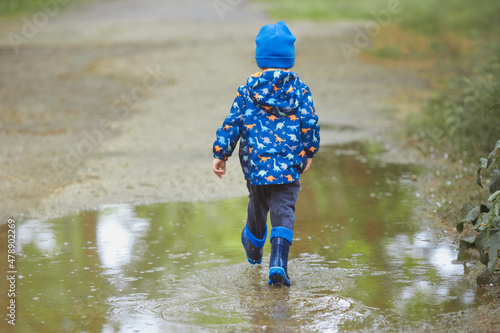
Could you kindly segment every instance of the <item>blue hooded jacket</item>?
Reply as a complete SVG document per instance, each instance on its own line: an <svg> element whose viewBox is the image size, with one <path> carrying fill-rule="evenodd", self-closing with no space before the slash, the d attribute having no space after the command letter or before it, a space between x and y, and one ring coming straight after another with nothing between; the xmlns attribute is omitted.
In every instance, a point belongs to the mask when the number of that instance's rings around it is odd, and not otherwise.
<svg viewBox="0 0 500 333"><path fill-rule="evenodd" d="M298 180L305 167L306 158L314 157L319 148L320 138L320 129L311 94L309 87L302 82L296 73L280 70L269 70L252 75L247 80L246 85L240 86L228 117L224 120L223 124L216 132L217 137L213 146L214 157L224 160L231 156L240 138L239 154L240 161L245 178L253 185L282 184L290 183Z"/></svg>

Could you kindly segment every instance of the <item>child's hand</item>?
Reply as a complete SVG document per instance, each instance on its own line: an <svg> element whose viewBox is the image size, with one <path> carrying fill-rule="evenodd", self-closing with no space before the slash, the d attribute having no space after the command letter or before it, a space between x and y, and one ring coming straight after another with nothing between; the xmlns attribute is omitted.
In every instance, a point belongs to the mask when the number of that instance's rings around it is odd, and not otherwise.
<svg viewBox="0 0 500 333"><path fill-rule="evenodd" d="M226 168L226 161L218 159L219 158L214 158L212 165L213 170L216 175L220 178L225 174Z"/></svg>
<svg viewBox="0 0 500 333"><path fill-rule="evenodd" d="M313 158L312 160L312 158L307 158L306 161L306 165L302 173L303 173L307 172L312 163Z"/></svg>

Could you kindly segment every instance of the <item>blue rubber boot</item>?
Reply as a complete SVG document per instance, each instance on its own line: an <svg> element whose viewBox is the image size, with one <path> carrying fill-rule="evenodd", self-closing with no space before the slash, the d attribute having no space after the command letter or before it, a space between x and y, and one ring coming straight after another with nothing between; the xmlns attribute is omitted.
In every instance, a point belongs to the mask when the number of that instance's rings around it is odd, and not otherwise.
<svg viewBox="0 0 500 333"><path fill-rule="evenodd" d="M271 230L271 245L272 243L270 261L269 280L269 284L273 284L278 285L283 284L290 287L291 283L287 271L287 266L289 250L292 243L293 231L284 227L276 227Z"/></svg>
<svg viewBox="0 0 500 333"><path fill-rule="evenodd" d="M257 264L261 264L262 260L263 252L263 247L265 243L267 236L267 225L266 227L264 235L262 239L256 238L250 231L246 225L242 232L241 237L241 241L246 252L247 258L250 264L254 265Z"/></svg>

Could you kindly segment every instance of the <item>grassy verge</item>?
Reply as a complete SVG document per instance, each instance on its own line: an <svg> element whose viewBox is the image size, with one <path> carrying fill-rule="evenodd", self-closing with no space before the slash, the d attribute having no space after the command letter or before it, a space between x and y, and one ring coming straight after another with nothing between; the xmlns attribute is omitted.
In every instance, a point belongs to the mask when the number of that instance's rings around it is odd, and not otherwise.
<svg viewBox="0 0 500 333"><path fill-rule="evenodd" d="M47 9L47 11L52 11L56 8L66 5L72 2L81 1L83 0L0 0L0 17L19 16L25 14L33 13L37 11Z"/></svg>

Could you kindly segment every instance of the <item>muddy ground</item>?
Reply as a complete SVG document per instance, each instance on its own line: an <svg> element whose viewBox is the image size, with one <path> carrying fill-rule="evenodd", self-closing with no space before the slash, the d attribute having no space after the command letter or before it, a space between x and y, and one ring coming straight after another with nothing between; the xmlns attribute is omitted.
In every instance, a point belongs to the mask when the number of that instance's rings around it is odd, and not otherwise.
<svg viewBox="0 0 500 333"><path fill-rule="evenodd" d="M55 10L53 16L38 14L3 20L0 24L0 189L0 221L53 218L107 204L119 203L140 204L157 202L211 200L245 195L246 191L237 159L230 160L228 172L222 182L211 172L212 146L216 129L228 113L238 85L243 84L247 76L258 71L253 57L255 36L262 24L273 23L262 11L246 2L222 12L213 6L213 1L193 0L172 4L158 0L96 1ZM325 23L287 22L296 36L297 61L294 69L311 88L322 128L322 145L370 139L383 140L391 152L401 153L395 134L400 133L398 114L408 106L393 103L399 96L423 89L427 86L408 69L383 67L362 61L356 56L347 59L340 49L341 43L355 44L355 22ZM492 310L487 307L482 313L464 313L469 329L478 318L485 322L485 331L497 324L491 318ZM20 44L13 45L8 39L17 34Z"/></svg>

